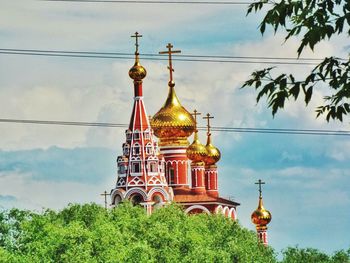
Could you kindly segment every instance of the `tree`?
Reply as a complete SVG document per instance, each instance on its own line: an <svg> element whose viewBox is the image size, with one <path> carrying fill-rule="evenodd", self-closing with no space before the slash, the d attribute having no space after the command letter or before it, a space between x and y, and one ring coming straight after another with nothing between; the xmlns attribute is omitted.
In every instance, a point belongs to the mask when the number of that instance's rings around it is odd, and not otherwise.
<svg viewBox="0 0 350 263"><path fill-rule="evenodd" d="M245 82L243 87L253 87L258 91L257 98L257 103L265 96L273 116L284 107L286 100L292 99L296 100L300 97L303 97L306 105L310 102L314 89L318 88L322 85L329 87L329 94L324 97L324 104L319 106L316 110L317 116L324 115L327 121L334 119L339 121L343 121L343 116L350 113L350 58L345 59L333 57L327 57L313 69L305 79L298 80L291 74L285 73L277 76L273 76L272 72L274 68L267 68L253 72L250 79ZM305 47L309 47L313 50L320 41L331 38L335 35L343 34L350 37L350 1L346 0L282 0L279 2L274 2L270 0L261 0L249 5L247 15L251 13L261 11L264 7L268 10L259 27L262 35L268 26L272 27L275 33L280 29L286 32L285 40L299 35L303 35L297 53L299 58Z"/></svg>
<svg viewBox="0 0 350 263"><path fill-rule="evenodd" d="M350 261L350 251L347 252L343 251L339 251L334 253L332 257L315 249L311 248L307 248L289 247L283 251L283 259L281 263L337 263L349 263Z"/></svg>
<svg viewBox="0 0 350 263"><path fill-rule="evenodd" d="M31 262L120 262L165 262L197 262L272 263L277 263L274 251L271 247L265 247L258 241L255 233L240 226L237 222L219 215L198 214L189 216L185 214L181 207L173 204L156 210L151 216L147 216L144 210L138 206L133 206L129 203L124 203L112 210L107 210L95 204L71 205L59 212L48 210L40 214L15 209L8 212L0 212L1 240L12 240L12 242L0 242L0 262L22 263ZM282 263L350 263L350 251L339 251L330 256L314 249L287 248L283 253Z"/></svg>
<svg viewBox="0 0 350 263"><path fill-rule="evenodd" d="M219 215L208 215L204 214L189 216L178 205L170 205L156 210L151 216L147 216L143 208L124 203L112 210L107 210L95 204L71 205L59 212L48 210L41 214L33 213L28 216L17 216L21 213L15 213L18 220L16 225L7 220L0 219L0 224L8 225L4 229L8 229L3 234L3 238L8 239L14 229L18 234L15 239L16 246L4 242L0 244L0 262L131 262L196 262L275 263L276 259L272 248L264 246L258 242L255 233L243 228L236 222Z"/></svg>

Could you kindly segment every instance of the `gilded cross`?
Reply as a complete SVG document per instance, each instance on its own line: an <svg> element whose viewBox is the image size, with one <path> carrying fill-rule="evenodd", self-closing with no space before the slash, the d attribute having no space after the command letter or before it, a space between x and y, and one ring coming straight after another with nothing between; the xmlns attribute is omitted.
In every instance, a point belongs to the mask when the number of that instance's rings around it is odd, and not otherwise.
<svg viewBox="0 0 350 263"><path fill-rule="evenodd" d="M139 45L138 42L138 38L142 37L143 36L138 33L138 32L134 32L136 33L130 37L134 37L136 40L136 44L135 42L136 49L135 54L138 54L138 49Z"/></svg>
<svg viewBox="0 0 350 263"><path fill-rule="evenodd" d="M107 196L111 195L106 192L108 191L103 191L105 192L99 195L104 196L105 209L107 209Z"/></svg>
<svg viewBox="0 0 350 263"><path fill-rule="evenodd" d="M210 132L210 127L211 129L210 123L210 119L212 119L215 117L211 116L208 112L204 118L203 116L203 119L207 119L207 133L209 136Z"/></svg>
<svg viewBox="0 0 350 263"><path fill-rule="evenodd" d="M197 116L198 116L202 114L200 113L195 109L193 113L190 115L193 115L195 120L195 128L197 131Z"/></svg>
<svg viewBox="0 0 350 263"><path fill-rule="evenodd" d="M260 179L259 178L258 182L254 183L259 185L259 192L260 198L262 195L262 189L261 188L262 184L265 184L265 182L264 182Z"/></svg>
<svg viewBox="0 0 350 263"><path fill-rule="evenodd" d="M170 73L170 78L169 83L173 82L173 77L172 72L173 74L174 70L172 66L172 54L178 53L182 53L181 52L180 50L172 50L173 46L171 43L167 43L169 44L166 46L168 49L168 51L162 51L158 53L161 54L168 54L169 56L169 64L168 68Z"/></svg>

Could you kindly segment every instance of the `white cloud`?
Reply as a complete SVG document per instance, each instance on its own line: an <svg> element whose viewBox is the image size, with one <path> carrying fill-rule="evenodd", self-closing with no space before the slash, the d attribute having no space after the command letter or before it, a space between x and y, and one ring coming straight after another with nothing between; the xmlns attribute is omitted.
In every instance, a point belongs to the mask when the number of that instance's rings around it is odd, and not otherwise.
<svg viewBox="0 0 350 263"><path fill-rule="evenodd" d="M95 184L72 182L54 182L31 180L32 176L28 174L9 173L0 175L0 192L4 195L10 195L15 197L16 201L9 204L4 204L0 199L0 205L9 208L10 205L21 209L29 209L39 211L46 208L57 209L62 209L70 203L81 203L94 202L103 204L103 199L100 195L104 190L108 190L112 187L114 183L112 179Z"/></svg>

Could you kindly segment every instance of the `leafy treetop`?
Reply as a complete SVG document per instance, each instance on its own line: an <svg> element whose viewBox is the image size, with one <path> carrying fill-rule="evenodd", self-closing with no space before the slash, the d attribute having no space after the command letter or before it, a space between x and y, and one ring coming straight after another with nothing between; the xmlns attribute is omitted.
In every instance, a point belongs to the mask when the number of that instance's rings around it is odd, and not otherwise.
<svg viewBox="0 0 350 263"><path fill-rule="evenodd" d="M301 93L304 98L305 103L307 106L312 97L314 89L326 85L329 89L329 94L324 97L324 104L319 106L316 110L317 116L324 115L327 121L334 119L339 121L343 121L343 116L350 113L350 106L349 102L350 94L350 58L344 59L333 57L327 57L313 69L305 79L298 80L291 74L285 73L278 76L272 76L273 67L253 72L250 79L245 82L243 87L254 87L258 92L257 99L258 103L262 97L267 97L268 105L272 110L273 117L278 110L284 108L285 102L290 98L297 100ZM263 35L267 26L271 26L276 33L280 28L286 32L285 41L294 36L302 35L302 39L299 47L297 51L299 57L306 46L313 50L315 46L323 40L332 38L335 35L342 34L349 38L350 34L350 1L346 0L283 0L279 2L262 0L251 4L248 8L247 14L260 11L265 7L269 8L259 27Z"/></svg>

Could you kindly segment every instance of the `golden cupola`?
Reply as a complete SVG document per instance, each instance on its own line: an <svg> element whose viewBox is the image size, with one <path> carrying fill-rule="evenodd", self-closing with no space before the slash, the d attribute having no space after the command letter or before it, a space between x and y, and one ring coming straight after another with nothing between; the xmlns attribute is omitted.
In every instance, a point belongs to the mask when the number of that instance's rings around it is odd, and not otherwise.
<svg viewBox="0 0 350 263"><path fill-rule="evenodd" d="M205 146L199 141L198 136L197 123L196 116L201 114L194 110L195 122L196 127L195 128L194 139L191 145L187 148L186 152L187 156L192 162L197 163L203 163L203 162L207 155L207 150Z"/></svg>
<svg viewBox="0 0 350 263"><path fill-rule="evenodd" d="M159 146L188 146L189 143L187 139L195 130L195 121L192 115L181 105L174 89L175 85L172 75L173 71L174 71L172 65L171 54L175 53L179 53L180 51L171 50L173 46L169 43L167 47L169 50L164 52L160 52L160 54L169 54L169 63L170 79L168 84L169 88L168 96L165 103L161 109L155 114L151 120L151 125L155 135L160 139Z"/></svg>
<svg viewBox="0 0 350 263"><path fill-rule="evenodd" d="M255 224L257 229L267 229L267 224L269 224L272 218L271 213L267 210L264 208L263 203L261 187L262 184L266 184L259 179L259 181L255 184L259 184L259 200L257 209L252 213L251 218L253 224Z"/></svg>
<svg viewBox="0 0 350 263"><path fill-rule="evenodd" d="M204 159L205 164L208 166L214 165L220 160L221 156L219 149L214 146L211 141L211 137L210 128L211 128L210 123L210 119L214 118L208 112L206 116L202 118L207 119L207 142L205 147L207 152L207 154Z"/></svg>

